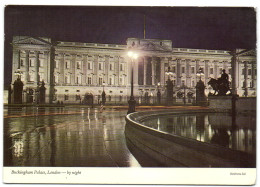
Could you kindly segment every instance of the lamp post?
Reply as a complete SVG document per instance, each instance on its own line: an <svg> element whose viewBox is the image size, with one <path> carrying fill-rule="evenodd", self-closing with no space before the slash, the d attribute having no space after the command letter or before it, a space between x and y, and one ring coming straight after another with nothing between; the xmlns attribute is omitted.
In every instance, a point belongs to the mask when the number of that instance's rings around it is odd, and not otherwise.
<svg viewBox="0 0 260 187"><path fill-rule="evenodd" d="M201 75L204 74L203 69L200 67L197 73L197 77L198 75L200 77L200 81L201 81Z"/></svg>
<svg viewBox="0 0 260 187"><path fill-rule="evenodd" d="M167 70L166 75L168 75L168 80L166 81L167 87L166 86L167 90L167 105L172 105L173 103L173 85L174 87L173 82L170 78L170 75L174 74L170 71L170 67L168 67L168 72Z"/></svg>
<svg viewBox="0 0 260 187"><path fill-rule="evenodd" d="M157 102L159 106L161 102L161 97L160 86L160 82L158 82L157 87Z"/></svg>
<svg viewBox="0 0 260 187"><path fill-rule="evenodd" d="M134 60L138 58L138 57L137 53L135 53L131 51L129 51L128 54L129 58L130 56L131 62L131 95L129 101L128 100L129 106L127 114L135 112L135 106L136 102L134 98L133 91L133 72L134 64Z"/></svg>
<svg viewBox="0 0 260 187"><path fill-rule="evenodd" d="M102 105L105 105L106 99L106 94L104 90L105 82L103 80L103 86L102 99Z"/></svg>

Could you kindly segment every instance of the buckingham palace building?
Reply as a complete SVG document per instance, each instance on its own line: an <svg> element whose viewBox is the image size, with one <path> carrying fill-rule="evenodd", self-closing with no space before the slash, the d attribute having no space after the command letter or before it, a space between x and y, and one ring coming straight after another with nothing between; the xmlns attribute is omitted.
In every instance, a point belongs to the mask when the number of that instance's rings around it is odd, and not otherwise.
<svg viewBox="0 0 260 187"><path fill-rule="evenodd" d="M255 49L237 49L235 69L233 64L232 58L234 54L230 51L220 50L194 49L184 48L174 48L171 40L128 38L125 45L113 44L87 43L58 41L54 41L50 38L23 36L14 36L12 43L13 48L12 65L12 84L19 77L23 83L23 103L34 103L37 97L37 91L44 81L46 91L45 103L55 103L60 102L70 104L75 104L84 103L87 97L92 96L94 103L99 103L103 90L106 94L106 102L111 104L122 103L127 103L131 92L131 66L133 63L133 81L134 95L137 103L141 103L144 97L150 96L150 103L154 103L158 92L161 92L162 98L166 97L166 81L170 78L173 82L173 91L175 102L184 94L177 94L183 91L190 103L196 96L196 84L201 79L205 84L205 95L213 92L212 88L208 85L210 78L218 79L225 68L231 82L236 75L236 84L237 94L241 97L256 97L256 54ZM138 59L131 59L128 55L129 50L134 50L138 55Z"/></svg>

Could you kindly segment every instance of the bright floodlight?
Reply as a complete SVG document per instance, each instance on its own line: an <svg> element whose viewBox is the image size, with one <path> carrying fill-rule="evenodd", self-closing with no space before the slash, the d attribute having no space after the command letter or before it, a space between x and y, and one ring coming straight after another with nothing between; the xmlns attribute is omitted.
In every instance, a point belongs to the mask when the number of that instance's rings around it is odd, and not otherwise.
<svg viewBox="0 0 260 187"><path fill-rule="evenodd" d="M137 59L138 58L138 54L134 53L133 56L134 59Z"/></svg>
<svg viewBox="0 0 260 187"><path fill-rule="evenodd" d="M135 54L131 51L129 51L128 54L129 57L133 57L133 54Z"/></svg>
<svg viewBox="0 0 260 187"><path fill-rule="evenodd" d="M131 51L129 51L128 54L128 56L134 59L137 59L138 58L138 54L135 53Z"/></svg>

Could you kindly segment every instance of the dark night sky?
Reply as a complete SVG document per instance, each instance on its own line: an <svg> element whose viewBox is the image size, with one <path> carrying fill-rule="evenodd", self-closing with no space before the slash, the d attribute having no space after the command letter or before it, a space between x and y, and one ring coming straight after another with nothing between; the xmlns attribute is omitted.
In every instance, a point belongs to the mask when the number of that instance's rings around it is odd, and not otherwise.
<svg viewBox="0 0 260 187"><path fill-rule="evenodd" d="M223 49L230 50L236 48L252 49L256 47L256 14L253 8L221 8L171 7L94 7L48 6L7 6L5 9L5 26L4 30L5 34L5 63L4 67L5 77L5 85L11 82L11 59L12 49L10 44L13 36L17 35L26 36L34 36L49 37L54 40L92 43L126 44L126 39L132 37L143 38L143 16L146 15L146 39L168 39L173 41L173 47L213 49Z"/></svg>

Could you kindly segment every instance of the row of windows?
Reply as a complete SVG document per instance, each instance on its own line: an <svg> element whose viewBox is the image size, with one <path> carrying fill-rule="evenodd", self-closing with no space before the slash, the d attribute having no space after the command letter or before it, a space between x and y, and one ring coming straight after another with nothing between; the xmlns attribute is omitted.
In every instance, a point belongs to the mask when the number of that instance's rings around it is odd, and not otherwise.
<svg viewBox="0 0 260 187"><path fill-rule="evenodd" d="M77 61L76 64L76 69L82 69L82 63L81 61ZM71 67L71 62L69 61L65 61L65 67L66 69L70 69ZM104 63L100 62L98 64L98 69L100 70L104 70ZM87 69L91 70L92 68L93 70L93 62L88 62L87 65ZM110 63L109 66L109 70L113 71L115 69L115 65L114 63ZM125 69L125 65L121 63L120 64L119 70L122 71L126 70ZM59 61L55 61L55 66L53 67L58 68L59 68Z"/></svg>
<svg viewBox="0 0 260 187"><path fill-rule="evenodd" d="M191 69L191 72L189 73L194 74L198 72L195 72L195 67L191 67L190 71ZM209 74L214 74L214 68L209 68ZM176 73L176 66L173 66L172 69L170 69L171 72ZM181 73L186 73L186 68L185 67L181 67ZM221 74L223 69L221 68L219 68L219 73ZM227 73L231 74L231 69L229 69ZM202 72L204 72L205 74L204 68L201 68Z"/></svg>
<svg viewBox="0 0 260 187"><path fill-rule="evenodd" d="M29 67L34 67L35 65L35 60L31 59L29 59ZM25 60L24 59L20 59L20 64L18 65L22 66L25 66ZM41 59L39 59L39 67L43 67L44 65L43 60Z"/></svg>
<svg viewBox="0 0 260 187"><path fill-rule="evenodd" d="M252 69L248 69L247 71L247 75L252 75L253 71L252 73ZM245 69L246 68L242 69L242 75L245 75L245 71L246 73ZM255 68L254 72L255 76L257 74L257 70Z"/></svg>
<svg viewBox="0 0 260 187"><path fill-rule="evenodd" d="M81 101L82 97L80 95L76 94L76 95L72 97L75 97L76 102L77 101ZM67 101L69 100L69 95L67 94L64 95L64 100ZM112 99L112 98L109 94L107 98L108 98L108 101L111 101ZM123 97L123 96L120 95L119 97L119 101L122 101ZM101 99L99 94L99 101Z"/></svg>
<svg viewBox="0 0 260 187"><path fill-rule="evenodd" d="M75 84L82 84L82 78L81 76L77 76L75 80ZM114 85L115 83L115 79L112 77L111 76L108 80L108 85ZM71 82L71 78L68 74L67 77L66 75L64 81L66 84L70 84ZM86 82L86 83L90 85L93 84L93 80L92 77L87 77ZM103 77L99 77L98 80L98 84L100 85L104 85L105 83ZM122 79L120 76L119 81L119 85L125 85L125 80L124 76ZM54 75L54 83L59 83L59 78L57 74L55 77Z"/></svg>

